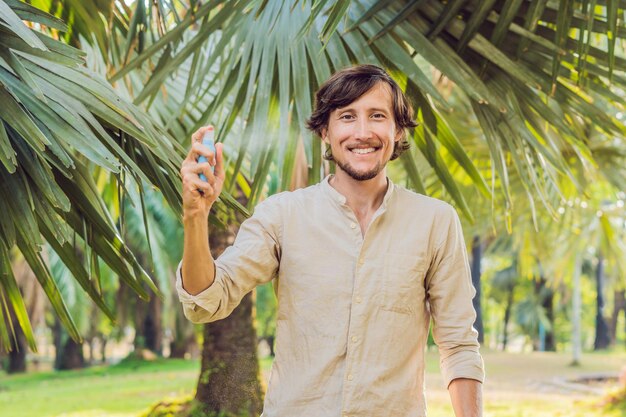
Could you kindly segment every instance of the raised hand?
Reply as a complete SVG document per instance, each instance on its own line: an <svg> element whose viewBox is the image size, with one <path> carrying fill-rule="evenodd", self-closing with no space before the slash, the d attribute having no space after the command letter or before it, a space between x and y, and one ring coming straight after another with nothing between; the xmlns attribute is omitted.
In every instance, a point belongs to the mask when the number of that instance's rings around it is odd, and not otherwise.
<svg viewBox="0 0 626 417"><path fill-rule="evenodd" d="M223 164L223 144L219 143L215 144L215 152L212 152L210 148L202 144L202 138L206 132L213 128L210 126L206 126L197 130L192 136L192 144L189 152L183 161L180 173L182 178L183 188L183 213L185 216L192 215L199 215L207 217L212 206L219 196L222 190L225 176ZM198 162L199 156L204 156L208 162ZM206 181L203 181L198 174L202 174L206 177Z"/></svg>

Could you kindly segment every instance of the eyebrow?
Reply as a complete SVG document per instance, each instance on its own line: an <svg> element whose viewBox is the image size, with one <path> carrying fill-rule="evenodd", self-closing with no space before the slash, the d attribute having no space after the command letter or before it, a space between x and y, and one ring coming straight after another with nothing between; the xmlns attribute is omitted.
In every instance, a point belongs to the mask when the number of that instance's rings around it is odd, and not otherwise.
<svg viewBox="0 0 626 417"><path fill-rule="evenodd" d="M388 112L390 111L383 108L382 108L373 107L366 110L371 112L373 111L376 112L390 113ZM351 107L345 107L343 108L337 108L336 111L339 112L353 111L355 110Z"/></svg>

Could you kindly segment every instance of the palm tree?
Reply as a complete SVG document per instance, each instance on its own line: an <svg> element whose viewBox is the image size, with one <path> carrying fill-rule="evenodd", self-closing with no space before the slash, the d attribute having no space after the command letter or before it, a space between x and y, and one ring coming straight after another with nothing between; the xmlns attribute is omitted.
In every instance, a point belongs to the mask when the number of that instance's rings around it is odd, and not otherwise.
<svg viewBox="0 0 626 417"><path fill-rule="evenodd" d="M0 34L3 61L0 70L1 101L8 103L0 112L0 159L3 164L0 209L11 214L10 221L0 218L0 264L7 265L8 249L16 244L28 261L72 336L79 337L38 253L37 244L46 241L59 253L85 291L112 317L113 313L99 295L94 258L102 258L138 295L147 296L143 283L156 290L134 255L127 249L102 197L95 192L94 181L114 181L120 191L148 182L158 187L175 210L180 211L177 170L183 150L181 145L198 126L210 122L217 126L218 140L226 142L228 155L226 192L241 186L251 209L263 195L269 171L275 170L281 180L277 190L286 190L291 183L298 148L303 149L308 167L307 183L319 182L324 169L321 144L304 129L304 119L310 115L313 91L335 70L359 61L386 66L413 100L421 126L411 132L414 152L403 155L402 165L413 189L422 192L443 185L446 194L470 220L473 215L453 173L461 171L480 197L501 208L505 225L511 231L514 206L511 178L517 179L535 219L538 202L553 213L561 200L553 197L564 189L584 190L588 179L585 170L603 156L615 167L625 158L619 147L605 156L595 153L588 140L592 133L622 145L625 129L615 116L622 107L619 90L624 88L625 59L617 53L616 41L626 33L618 18L624 11L618 2L472 1L308 1L224 0L136 3L62 0L38 2L49 14L16 0L0 0L0 16L8 29ZM432 66L458 87L458 101L477 121L479 142L488 149L489 159L477 161L460 139L465 132L449 123L452 106L427 74ZM7 298L27 336L31 334L24 308L9 268L3 267L0 295ZM86 246L90 262L78 260L71 248L76 244ZM88 55L90 68L97 68L115 88L83 65L83 50L96 51ZM419 170L417 166L430 168L437 179L436 185ZM227 192L221 202L245 212ZM623 180L624 172L614 169L611 181ZM8 345L9 332L0 330L0 338ZM33 22L27 28L18 17ZM218 216L211 216L212 224L220 224ZM68 27L54 15L72 22Z"/></svg>
<svg viewBox="0 0 626 417"><path fill-rule="evenodd" d="M146 282L153 287L152 282L123 242L101 196L97 193L95 180L100 169L113 174L120 187L130 186L129 179L150 181L160 188L174 207L180 206L176 182L177 149L164 131L136 107L119 97L104 79L84 67L84 53L56 39L53 32L68 30L63 22L51 15L24 3L0 1L0 17L5 25L1 37L0 94L2 103L0 130L1 168L0 209L3 213L0 230L1 298L13 311L30 344L31 350L35 348L31 327L10 266L10 251L15 245L31 267L61 321L74 339L80 340L80 336L40 251L41 245L46 241L70 269L75 280L109 317L113 318L112 308L103 302L99 289L98 273L95 260L102 259L130 286L142 297L149 297L140 284ZM1 313L0 319L9 326L0 326L0 342L7 347L13 328ZM21 19L47 27L46 31L36 31L26 26ZM77 245L86 247L85 259L80 259L73 248Z"/></svg>
<svg viewBox="0 0 626 417"><path fill-rule="evenodd" d="M626 316L626 291L622 289L614 289L613 306L613 311L611 317L610 325L610 329L612 344L616 344L618 331L617 326L619 320L619 316L623 311Z"/></svg>

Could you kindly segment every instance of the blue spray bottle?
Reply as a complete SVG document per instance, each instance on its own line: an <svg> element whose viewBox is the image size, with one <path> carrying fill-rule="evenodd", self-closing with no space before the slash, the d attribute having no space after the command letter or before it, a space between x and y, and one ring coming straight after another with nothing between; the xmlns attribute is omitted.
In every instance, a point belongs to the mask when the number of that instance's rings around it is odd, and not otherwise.
<svg viewBox="0 0 626 417"><path fill-rule="evenodd" d="M215 155L216 151L214 141L215 132L212 126L209 126L208 130L205 133L202 139L202 144L208 147ZM201 155L198 159L198 163L207 162L207 158ZM207 182L207 178L204 174L200 173L199 176L203 181ZM211 169L214 173L214 166L211 166Z"/></svg>

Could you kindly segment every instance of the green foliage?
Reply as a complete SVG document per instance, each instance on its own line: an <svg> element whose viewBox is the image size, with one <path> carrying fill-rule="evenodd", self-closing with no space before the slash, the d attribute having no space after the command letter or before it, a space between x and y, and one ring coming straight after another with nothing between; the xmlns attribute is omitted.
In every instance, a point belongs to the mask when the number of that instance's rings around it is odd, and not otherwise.
<svg viewBox="0 0 626 417"><path fill-rule="evenodd" d="M104 170L116 176L117 183L126 185L124 177L153 183L160 188L173 207L180 207L180 199L175 181L179 155L167 133L135 106L118 96L104 78L84 68L84 53L54 38L54 32L68 29L60 20L38 9L15 0L0 2L0 16L11 25L1 34L0 89L3 105L0 115L0 159L5 168L1 169L0 210L5 214L0 221L0 262L3 266L0 282L0 301L9 304L18 317L32 348L36 349L24 308L15 292L14 278L8 268L11 263L10 250L15 244L31 267L64 325L75 339L80 339L79 333L54 280L40 253L42 244L47 242L69 268L75 280L90 297L112 318L112 311L104 303L100 292L97 267L99 259L104 260L113 271L142 297L149 297L140 284L152 282L119 235L115 222L104 208L105 204L93 180L94 171ZM0 342L6 350L11 323L0 316ZM85 250L82 258L73 250L77 241L83 241ZM28 27L20 19L43 24L38 32Z"/></svg>
<svg viewBox="0 0 626 417"><path fill-rule="evenodd" d="M225 139L237 119L248 123L237 141L236 175L248 158L253 188L252 201L259 197L256 191L265 182L270 164L276 164L281 180L281 189L286 189L291 179L296 140L290 139L300 136L305 146L310 183L317 183L322 162L320 146L303 127L303 119L309 116L312 93L332 71L355 62L370 62L388 67L414 101L422 124L412 139L457 204L469 215L466 201L450 175L449 165L441 163L446 156L459 165L484 196L500 196L510 210L515 175L520 177L527 198L540 198L548 206L552 188L561 189L563 180L580 188L586 179L572 171L600 156L587 140L591 131L607 137L623 136L625 130L613 115L622 107L617 91L623 80L624 61L620 49L614 47L620 31L607 33L608 28L623 26L618 17L623 9L577 2L563 12L553 4L535 2L531 8L511 7L501 9L492 3L442 2L395 2L362 0L349 2L303 2L292 8L289 2L256 2L216 1L200 5L192 12L199 22L196 30L185 32L192 24L187 16L173 24L176 11L167 8L159 17L138 8L133 21L149 22L147 31L169 24L173 29L136 55L131 54L129 64L120 63L111 80L125 79L134 71L143 70L146 86L137 99L150 98L161 81L176 73L184 61L191 64L185 90L190 96L206 81L205 73L213 74L214 97L208 106L196 107L186 98L185 107L202 112L198 125L211 117ZM458 142L457 126L449 130L449 106L432 77L427 75L432 65L453 81L463 94L463 100L478 121L497 179L488 187L464 143ZM421 177L414 168L411 172L412 188L423 189ZM408 154L406 167L415 166L415 155ZM146 70L156 65L156 73Z"/></svg>
<svg viewBox="0 0 626 417"><path fill-rule="evenodd" d="M261 337L275 336L276 327L277 301L272 283L267 283L256 288L256 321L255 319L257 334Z"/></svg>
<svg viewBox="0 0 626 417"><path fill-rule="evenodd" d="M241 411L236 413L221 411L217 412L213 411L208 407L206 405L196 401L193 401L189 410L186 414L178 415L175 417L249 417L250 415L248 411L247 411L250 407L246 404L242 405ZM150 415L145 417L158 417Z"/></svg>
<svg viewBox="0 0 626 417"><path fill-rule="evenodd" d="M193 396L186 396L184 397L170 399L166 399L153 406L150 410L140 415L140 417L191 417L192 415L189 410L193 405Z"/></svg>
<svg viewBox="0 0 626 417"><path fill-rule="evenodd" d="M620 186L626 181L625 127L617 115L623 110L626 62L621 45L624 39L623 7L617 2L567 2L567 8L551 2L447 2L435 0L425 2L364 0L302 2L223 0L154 3L152 8L141 2L38 0L29 4L13 0L0 0L0 17L7 27L0 37L0 97L5 105L0 112L0 212L8 214L0 219L0 301L14 312L34 348L27 312L10 268L11 250L16 245L33 269L65 326L76 339L79 331L38 249L47 241L67 266L80 286L111 319L116 311L101 290L105 268L143 297L156 288L138 257L156 255L155 278L166 284L169 267L160 263L159 246L180 236L163 234L154 224L163 220L144 187L154 185L177 214L180 210L178 167L191 132L204 123L213 123L227 150L227 192L242 186L251 209L264 194L289 188L301 143L304 148L309 183L317 183L325 169L321 144L303 126L310 113L314 90L335 70L357 62L384 65L412 99L421 125L409 135L414 148L403 156L394 173L410 188L454 202L477 225L479 235L500 224L524 230L512 246L520 251L520 276L527 277L541 255L556 262L541 261L550 280L566 280L571 271L565 252L579 249L580 241L594 241L617 269L624 250L617 245L623 208L608 212L600 203L607 190L593 190L593 184ZM570 202L582 191L591 192L593 204L585 213ZM0 344L7 346L13 330L1 308ZM223 206L244 210L225 192ZM131 199L136 212L124 211ZM220 216L211 216L212 224L220 224ZM142 225L149 245L142 244ZM543 230L538 239L529 230Z"/></svg>

